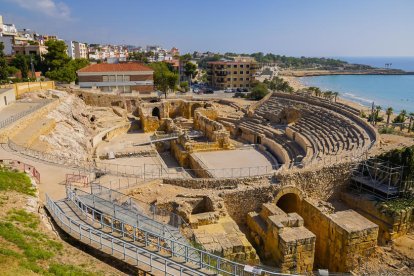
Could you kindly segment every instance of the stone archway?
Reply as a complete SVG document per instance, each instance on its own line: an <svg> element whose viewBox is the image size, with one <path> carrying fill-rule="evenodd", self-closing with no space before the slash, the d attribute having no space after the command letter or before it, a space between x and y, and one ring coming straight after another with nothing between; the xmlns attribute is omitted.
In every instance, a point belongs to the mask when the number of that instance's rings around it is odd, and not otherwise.
<svg viewBox="0 0 414 276"><path fill-rule="evenodd" d="M151 113L152 115L153 116L158 118L159 120L160 118L160 109L158 107L154 107Z"/></svg>
<svg viewBox="0 0 414 276"><path fill-rule="evenodd" d="M282 210L287 213L291 213L294 212L299 214L299 216L302 212L301 211L303 194L301 190L295 187L291 186L287 187L285 187L280 190L276 196L274 200L274 203Z"/></svg>
<svg viewBox="0 0 414 276"><path fill-rule="evenodd" d="M236 138L241 138L243 134L243 130L241 128L237 128L236 133L235 134Z"/></svg>

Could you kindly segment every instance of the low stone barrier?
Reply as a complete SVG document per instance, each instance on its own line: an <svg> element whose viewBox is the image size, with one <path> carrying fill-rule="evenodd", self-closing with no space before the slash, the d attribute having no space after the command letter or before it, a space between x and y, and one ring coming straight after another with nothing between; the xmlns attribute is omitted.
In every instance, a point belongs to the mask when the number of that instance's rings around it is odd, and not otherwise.
<svg viewBox="0 0 414 276"><path fill-rule="evenodd" d="M93 147L96 147L102 140L107 139L109 140L120 134L126 133L130 127L131 125L129 122L127 123L122 123L111 128L105 130L99 133L92 138L91 142Z"/></svg>
<svg viewBox="0 0 414 276"><path fill-rule="evenodd" d="M218 190L225 189L235 189L241 184L247 184L252 183L273 177L270 175L262 175L260 176L249 177L239 178L181 178L183 179L177 178L172 179L166 178L163 179L163 183L182 187L192 189L214 189Z"/></svg>

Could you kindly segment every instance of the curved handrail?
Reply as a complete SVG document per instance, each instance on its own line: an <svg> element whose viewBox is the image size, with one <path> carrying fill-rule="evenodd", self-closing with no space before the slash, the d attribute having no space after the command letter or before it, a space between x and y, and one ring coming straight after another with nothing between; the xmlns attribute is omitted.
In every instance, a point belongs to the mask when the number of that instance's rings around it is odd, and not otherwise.
<svg viewBox="0 0 414 276"><path fill-rule="evenodd" d="M203 268L231 275L255 275L244 271L245 265L224 258L211 253L188 245L180 242L143 229L138 226L133 226L125 222L118 218L113 217L112 215L103 213L90 207L81 200L77 194L73 190L68 197L79 209L86 217L101 225L102 228L107 227L111 228L111 231L116 231L125 236L130 237L134 241L138 240L143 241L142 237L136 235L138 229L141 235L144 234L144 242L146 245L151 244L155 246L158 251L163 250L171 251L173 257L177 256L182 258L187 262L189 261ZM265 275L292 275L290 274L286 274L262 270ZM170 247L164 247L161 243L162 239L170 245ZM112 222L111 224L104 222L103 218L110 218ZM113 221L117 221L121 225L115 228ZM176 251L174 249L181 247L185 249L180 253L180 250ZM195 254L201 257L196 259L191 257ZM133 229L132 234L128 231L124 230L130 228L128 229Z"/></svg>
<svg viewBox="0 0 414 276"><path fill-rule="evenodd" d="M138 265L142 263L151 267L151 269L156 269L168 275L176 275L169 272L167 268L171 265L178 267L180 276L185 271L194 273L190 275L204 275L206 274L196 270L185 266L178 262L173 261L158 254L156 254L146 249L112 236L94 228L86 224L83 224L73 220L64 213L55 202L51 200L46 193L46 206L52 215L57 224L61 226L62 225L69 228L69 233L75 232L80 235L79 241L80 239L82 242L82 231L85 232L84 238L90 241L90 243L94 242L99 244L101 248L105 247L111 250L111 255L115 256L115 253L122 254L124 259L129 258L135 259ZM144 254L148 256L149 262L144 260L142 256L139 260L139 256ZM164 268L162 269L152 264L158 259L158 264ZM117 245L124 249L122 250L117 249L115 245ZM127 251L134 252L135 255L128 254ZM99 239L92 239L93 236L99 237ZM110 245L104 243L103 241L107 241ZM64 219L68 221L66 223Z"/></svg>

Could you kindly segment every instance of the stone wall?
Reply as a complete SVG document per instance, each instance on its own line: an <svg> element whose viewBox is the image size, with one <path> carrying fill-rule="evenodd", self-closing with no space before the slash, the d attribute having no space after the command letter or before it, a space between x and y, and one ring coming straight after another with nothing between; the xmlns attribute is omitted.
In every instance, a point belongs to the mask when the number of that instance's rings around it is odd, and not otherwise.
<svg viewBox="0 0 414 276"><path fill-rule="evenodd" d="M231 148L230 137L230 132L220 123L216 121L218 117L218 111L212 108L198 108L194 113L194 125L195 129L202 131L204 134L210 141L218 143L220 148L226 149Z"/></svg>
<svg viewBox="0 0 414 276"><path fill-rule="evenodd" d="M379 202L363 196L359 194L352 194L344 191L341 195L341 199L350 207L366 218L379 226L379 231L378 242L381 244L385 244L397 238L406 234L414 229L414 208L408 208L397 211L388 211L386 202L381 205Z"/></svg>
<svg viewBox="0 0 414 276"><path fill-rule="evenodd" d="M315 235L304 227L304 221L298 214L294 213L287 214L275 205L271 203L263 204L261 213L251 212L247 215L247 225L249 229L248 236L255 246L263 261L274 266L280 267L282 273L304 273L313 271L313 267L315 248Z"/></svg>
<svg viewBox="0 0 414 276"><path fill-rule="evenodd" d="M352 163L343 163L341 164L336 164L331 166L308 169L301 169L281 172L277 174L277 179L281 186L293 186L297 187L303 191L306 191L307 196L327 201L331 199L339 198L342 191L344 191L350 182L350 171Z"/></svg>
<svg viewBox="0 0 414 276"><path fill-rule="evenodd" d="M167 178L163 179L163 183L166 184L174 185L191 189L214 189L218 190L225 189L234 189L241 185L253 185L258 182L265 181L267 183L269 176L254 176L256 177L236 178L229 178L213 179L215 178L208 179L186 178ZM232 196L229 195L230 207L234 207L236 206L238 198L236 194L234 199L230 199ZM253 198L249 200L257 200ZM268 200L267 196L265 200ZM254 208L249 210L255 210Z"/></svg>
<svg viewBox="0 0 414 276"><path fill-rule="evenodd" d="M378 226L371 222L352 210L343 211L329 214L320 207L305 198L301 203L301 207L299 213L304 220L304 226L316 235L315 254L315 258L314 262L316 268L327 268L331 271L338 272L346 272L355 268L358 263L358 258L364 258L368 257L373 253L377 243L378 231Z"/></svg>
<svg viewBox="0 0 414 276"><path fill-rule="evenodd" d="M145 100L149 101L152 100L157 100L158 97L154 96L133 95L129 94L122 94L103 92L96 90L73 89L69 88L63 88L61 89L76 95L84 101L87 105L100 107L104 107L119 106L129 111L127 112L133 112L142 101Z"/></svg>
<svg viewBox="0 0 414 276"><path fill-rule="evenodd" d="M126 133L129 129L131 125L129 122L125 122L127 123L122 123L120 124L105 130L99 133L92 138L91 141L93 147L97 147L97 146L102 140L106 140L109 141L118 135Z"/></svg>
<svg viewBox="0 0 414 276"><path fill-rule="evenodd" d="M241 189L236 191L228 192L223 194L224 202L230 216L235 220L238 225L246 225L247 214L250 212L259 211L263 203L271 201L274 197L274 195L279 188L275 185L273 186L249 187ZM256 182L256 183L260 181L259 178ZM263 180L268 181L268 179L262 179Z"/></svg>

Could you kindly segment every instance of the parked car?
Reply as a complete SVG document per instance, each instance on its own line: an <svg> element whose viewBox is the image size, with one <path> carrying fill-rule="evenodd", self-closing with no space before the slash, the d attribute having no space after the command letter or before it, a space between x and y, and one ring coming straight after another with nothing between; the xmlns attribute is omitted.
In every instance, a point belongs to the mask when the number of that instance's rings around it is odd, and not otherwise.
<svg viewBox="0 0 414 276"><path fill-rule="evenodd" d="M210 88L207 88L204 93L207 94L213 94L214 92L214 90Z"/></svg>
<svg viewBox="0 0 414 276"><path fill-rule="evenodd" d="M224 93L233 93L234 92L233 89L229 88L226 88L224 91Z"/></svg>
<svg viewBox="0 0 414 276"><path fill-rule="evenodd" d="M242 92L248 92L250 91L246 88L244 88L243 87Z"/></svg>
<svg viewBox="0 0 414 276"><path fill-rule="evenodd" d="M200 91L200 89L196 88L194 88L193 91L195 93L199 93Z"/></svg>
<svg viewBox="0 0 414 276"><path fill-rule="evenodd" d="M243 92L242 88L237 88L236 91L239 92Z"/></svg>

